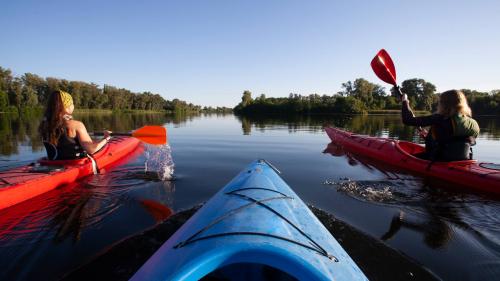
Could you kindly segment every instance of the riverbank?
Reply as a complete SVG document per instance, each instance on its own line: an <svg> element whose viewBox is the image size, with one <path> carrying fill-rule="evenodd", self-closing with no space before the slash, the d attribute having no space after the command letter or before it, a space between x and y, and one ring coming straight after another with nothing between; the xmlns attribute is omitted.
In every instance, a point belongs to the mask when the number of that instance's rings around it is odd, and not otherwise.
<svg viewBox="0 0 500 281"><path fill-rule="evenodd" d="M369 280L440 280L424 268L401 253L356 229L344 222L317 208L309 206L314 213L344 248L367 276ZM162 223L147 231L119 242L86 264L66 275L62 280L128 280L176 230L180 228L201 206L197 206L191 209L177 213Z"/></svg>
<svg viewBox="0 0 500 281"><path fill-rule="evenodd" d="M368 110L367 113L369 115L380 115L401 114L401 110L399 109L389 109L385 110ZM429 114L431 113L429 111L415 110L413 112L418 115L422 115Z"/></svg>
<svg viewBox="0 0 500 281"><path fill-rule="evenodd" d="M78 114L83 113L101 113L105 114L120 113L131 113L135 114L139 113L148 114L162 114L171 113L167 111L143 110L126 110L128 109L122 110L101 109L75 109L74 113Z"/></svg>
<svg viewBox="0 0 500 281"><path fill-rule="evenodd" d="M126 109L121 110L101 109L75 109L75 113L90 113L119 114L172 114L191 115L195 115L204 113L215 114L228 114L233 113L230 111L205 110L195 111L181 111L159 110L148 110Z"/></svg>
<svg viewBox="0 0 500 281"><path fill-rule="evenodd" d="M74 110L74 114L174 114L191 115L195 115L203 113L224 114L233 113L229 111L206 110L196 111L181 111L159 110L149 110L127 109L121 109L117 110L107 109L95 109L77 108ZM45 111L43 107L22 108L20 109L13 107L5 110L0 110L0 114L23 114L21 115L30 114L41 114Z"/></svg>

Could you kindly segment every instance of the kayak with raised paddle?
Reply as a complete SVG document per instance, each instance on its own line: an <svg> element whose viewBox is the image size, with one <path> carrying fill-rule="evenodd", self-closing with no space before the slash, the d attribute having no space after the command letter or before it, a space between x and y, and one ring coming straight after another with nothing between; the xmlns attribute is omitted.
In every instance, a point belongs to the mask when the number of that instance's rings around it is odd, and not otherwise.
<svg viewBox="0 0 500 281"><path fill-rule="evenodd" d="M425 151L425 147L415 143L387 138L368 136L354 133L331 127L325 127L325 130L331 141L343 147L353 153L372 159L377 162L387 164L403 171L408 171L427 178L435 179L449 183L458 188L465 189L472 191L483 192L494 194L500 194L500 165L492 163L483 163L476 160L470 160L443 162L433 162L416 157L415 155Z"/></svg>
<svg viewBox="0 0 500 281"><path fill-rule="evenodd" d="M127 157L138 148L140 142L137 138L129 137L115 137L105 146L99 151L92 155L93 160L87 157L74 160L55 160L53 161L42 159L30 165L27 165L0 172L0 209L6 208L40 195L56 188L62 185L72 183L83 177L96 173L100 169L105 168Z"/></svg>
<svg viewBox="0 0 500 281"><path fill-rule="evenodd" d="M249 165L215 195L170 238L160 248L135 274L131 280L308 280L368 280L352 259L303 202L280 177L277 170L265 160L258 160Z"/></svg>

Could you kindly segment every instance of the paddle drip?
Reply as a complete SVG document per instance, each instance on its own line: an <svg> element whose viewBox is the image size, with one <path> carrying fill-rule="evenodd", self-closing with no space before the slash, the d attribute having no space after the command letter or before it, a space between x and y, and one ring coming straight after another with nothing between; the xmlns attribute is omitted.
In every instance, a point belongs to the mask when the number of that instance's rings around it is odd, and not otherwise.
<svg viewBox="0 0 500 281"><path fill-rule="evenodd" d="M164 145L146 145L145 158L146 158L145 165L145 172L158 173L158 178L164 181L172 180L174 171L174 165L173 160L171 154L171 149L169 143Z"/></svg>

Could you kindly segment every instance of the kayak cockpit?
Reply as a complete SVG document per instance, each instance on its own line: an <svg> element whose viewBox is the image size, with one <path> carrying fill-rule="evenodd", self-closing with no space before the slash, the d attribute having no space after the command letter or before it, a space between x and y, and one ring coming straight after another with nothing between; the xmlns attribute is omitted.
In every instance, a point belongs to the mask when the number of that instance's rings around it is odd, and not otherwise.
<svg viewBox="0 0 500 281"><path fill-rule="evenodd" d="M208 274L199 280L206 281L225 281L229 280L262 281L269 281L273 280L280 281L294 281L299 280L285 272L273 267L267 265L254 263L236 263L218 269Z"/></svg>
<svg viewBox="0 0 500 281"><path fill-rule="evenodd" d="M430 162L429 160L423 159L418 156L420 154L424 152L425 152L425 147L421 145L410 142L404 141L400 141L396 142L395 147L402 153L412 157L421 161ZM477 160L461 160L459 161L449 161L443 162L437 161L435 162L436 164L440 163L445 164L448 166L460 166L473 164L477 162Z"/></svg>
<svg viewBox="0 0 500 281"><path fill-rule="evenodd" d="M416 155L425 152L425 147L421 145L416 144L411 142L403 141L398 141L397 143L396 141L396 146L400 151L404 153L418 158Z"/></svg>

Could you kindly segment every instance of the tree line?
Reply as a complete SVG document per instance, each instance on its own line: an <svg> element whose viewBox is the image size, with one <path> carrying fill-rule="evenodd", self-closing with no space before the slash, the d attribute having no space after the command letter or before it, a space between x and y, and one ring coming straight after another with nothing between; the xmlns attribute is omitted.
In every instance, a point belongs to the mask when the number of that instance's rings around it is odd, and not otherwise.
<svg viewBox="0 0 500 281"><path fill-rule="evenodd" d="M382 86L370 82L362 78L343 83L340 91L332 95L320 95L316 94L304 95L292 93L287 97L267 97L264 93L254 99L250 91L244 91L240 103L234 108L234 112L238 114L283 113L326 114L334 113L345 114L356 114L379 110L400 110L400 101ZM424 111L435 111L439 97L433 84L422 79L416 78L403 81L401 85L402 91L407 94L413 109ZM462 89L468 100L474 114L496 115L500 114L500 90L495 90L488 92L483 92L467 89Z"/></svg>
<svg viewBox="0 0 500 281"><path fill-rule="evenodd" d="M101 109L121 111L131 110L162 111L181 113L206 112L223 112L232 111L232 109L221 107L204 107L197 105L175 98L171 100L167 100L158 94L149 92L135 93L129 90L107 85L105 85L101 88L98 84L78 81L72 81L50 77L44 78L32 73L26 73L20 77L14 77L10 69L0 68L0 112L11 111L19 111L25 108L42 108L45 104L48 98L49 94L55 90L61 90L69 92L73 98L76 109Z"/></svg>

